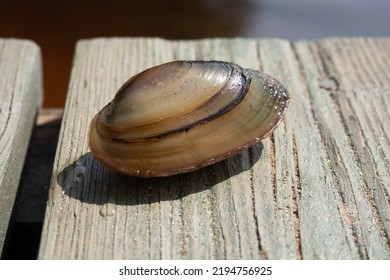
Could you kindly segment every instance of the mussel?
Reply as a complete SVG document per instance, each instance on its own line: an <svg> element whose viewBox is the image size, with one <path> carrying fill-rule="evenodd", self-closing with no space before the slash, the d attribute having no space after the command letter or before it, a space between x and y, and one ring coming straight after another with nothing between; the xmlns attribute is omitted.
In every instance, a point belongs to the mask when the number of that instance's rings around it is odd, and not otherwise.
<svg viewBox="0 0 390 280"><path fill-rule="evenodd" d="M103 108L92 120L89 129L89 147L94 156L108 168L133 176L146 177L168 176L192 171L225 159L255 144L272 132L280 122L288 106L289 96L286 90L277 80L262 72L243 68L237 64L219 61L174 61L150 68L130 78L119 90L112 101Z"/></svg>

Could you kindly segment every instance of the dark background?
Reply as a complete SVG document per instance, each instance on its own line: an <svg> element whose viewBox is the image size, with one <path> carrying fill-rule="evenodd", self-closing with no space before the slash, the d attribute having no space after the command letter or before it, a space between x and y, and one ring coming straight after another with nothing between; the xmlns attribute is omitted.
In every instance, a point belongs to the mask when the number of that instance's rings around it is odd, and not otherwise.
<svg viewBox="0 0 390 280"><path fill-rule="evenodd" d="M189 39L219 37L247 37L266 38L275 37L293 40L302 39L316 39L334 36L390 36L390 0L188 0L58 0L0 0L0 37L28 38L37 42L42 48L44 68L45 107L63 107L67 88L75 42L79 39L106 36L155 36L171 39Z"/></svg>

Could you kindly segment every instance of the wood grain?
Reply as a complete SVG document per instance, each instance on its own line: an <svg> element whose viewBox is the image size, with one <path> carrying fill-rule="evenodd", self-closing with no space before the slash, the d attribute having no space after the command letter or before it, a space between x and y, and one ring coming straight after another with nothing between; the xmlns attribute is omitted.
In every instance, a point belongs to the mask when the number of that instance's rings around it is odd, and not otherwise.
<svg viewBox="0 0 390 280"><path fill-rule="evenodd" d="M390 40L365 38L329 39L315 42L299 41L241 39L213 39L190 41L170 41L154 38L100 38L78 42L55 162L39 257L43 259L390 259L389 144L389 78ZM107 170L92 157L87 146L88 121L106 104L125 80L136 73L154 65L177 59L213 59L231 61L246 67L262 70L280 80L291 93L291 105L284 120L271 136L258 145L232 158L192 173L157 179L143 179L131 177Z"/></svg>
<svg viewBox="0 0 390 280"><path fill-rule="evenodd" d="M38 108L40 105L42 94L42 83L41 56L39 47L34 43L30 41L13 39L0 39L0 252L2 251L13 206L18 187L20 176L23 166L32 128Z"/></svg>

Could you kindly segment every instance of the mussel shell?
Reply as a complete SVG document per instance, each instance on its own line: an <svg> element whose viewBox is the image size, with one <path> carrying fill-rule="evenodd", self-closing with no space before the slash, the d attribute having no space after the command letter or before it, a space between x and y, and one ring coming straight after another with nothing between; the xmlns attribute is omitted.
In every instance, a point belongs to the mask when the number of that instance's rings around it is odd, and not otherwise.
<svg viewBox="0 0 390 280"><path fill-rule="evenodd" d="M284 87L276 80L264 73L249 69L244 69L236 64L218 61L174 61L150 68L129 79L119 90L114 99L101 110L91 121L89 133L89 146L95 157L107 167L133 176L150 177L167 176L192 171L227 158L255 144L272 132L280 122L288 106L289 97Z"/></svg>

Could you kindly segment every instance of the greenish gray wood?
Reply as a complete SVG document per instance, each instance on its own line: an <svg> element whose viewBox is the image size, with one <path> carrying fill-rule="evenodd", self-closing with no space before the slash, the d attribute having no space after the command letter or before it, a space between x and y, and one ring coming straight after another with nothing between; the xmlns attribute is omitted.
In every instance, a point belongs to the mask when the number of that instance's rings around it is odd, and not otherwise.
<svg viewBox="0 0 390 280"><path fill-rule="evenodd" d="M283 40L231 39L213 39L189 41L171 41L154 38L101 38L81 41L77 44L74 63L55 162L39 257L43 259L390 259L390 201L389 134L390 76L390 39L353 38L290 42ZM230 61L268 73L281 81L291 93L291 104L284 120L274 133L260 144L234 157L195 172L166 178L148 179L129 177L106 169L90 155L87 144L87 133L90 120L114 95L123 82L136 73L154 65L177 59L213 59Z"/></svg>
<svg viewBox="0 0 390 280"><path fill-rule="evenodd" d="M28 145L37 110L40 105L42 93L42 83L41 56L39 47L34 43L26 40L8 39L0 39L0 254L3 247L11 214Z"/></svg>

